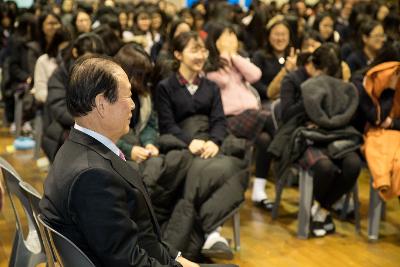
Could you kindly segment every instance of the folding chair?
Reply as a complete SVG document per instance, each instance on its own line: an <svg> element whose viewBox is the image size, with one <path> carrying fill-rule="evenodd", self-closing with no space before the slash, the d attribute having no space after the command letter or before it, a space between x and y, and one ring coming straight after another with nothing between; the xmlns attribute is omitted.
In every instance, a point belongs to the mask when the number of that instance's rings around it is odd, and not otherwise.
<svg viewBox="0 0 400 267"><path fill-rule="evenodd" d="M29 184L25 182L21 181L19 184L21 189L30 202L37 227L38 227L42 243L42 244L44 248L47 260L47 266L50 267L58 266L56 262L56 259L53 251L52 250L51 245L49 239L48 239L43 226L39 223L37 218L40 212L39 207L39 203L41 199L41 197L39 193Z"/></svg>
<svg viewBox="0 0 400 267"><path fill-rule="evenodd" d="M242 204L242 202L238 207L234 209L226 216L221 220L222 223L232 218L233 238L235 251L239 251L240 249L240 211Z"/></svg>
<svg viewBox="0 0 400 267"><path fill-rule="evenodd" d="M36 224L31 205L29 200L21 189L19 184L22 180L20 176L10 164L2 158L0 156L0 166L4 179L5 187L9 197L16 220L16 231L14 239L12 251L9 262L9 266L23 267L28 266L35 266L40 263L46 262L46 258L39 235L39 231ZM24 237L21 220L18 213L12 196L16 196L21 203L28 222L28 232L26 240Z"/></svg>
<svg viewBox="0 0 400 267"><path fill-rule="evenodd" d="M45 220L42 214L39 214L38 217L39 224L43 226L45 234L50 242L52 248L55 253L56 258L58 263L62 266L67 267L73 267L77 266L82 267L95 267L94 263L69 239L51 227Z"/></svg>

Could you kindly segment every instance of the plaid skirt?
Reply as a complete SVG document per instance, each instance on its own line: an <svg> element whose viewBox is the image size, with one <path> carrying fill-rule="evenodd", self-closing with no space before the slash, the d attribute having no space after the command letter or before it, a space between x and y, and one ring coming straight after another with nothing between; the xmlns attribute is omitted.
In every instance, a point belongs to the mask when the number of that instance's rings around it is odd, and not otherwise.
<svg viewBox="0 0 400 267"><path fill-rule="evenodd" d="M245 111L238 115L228 117L227 120L228 129L230 133L239 138L244 138L251 141L254 141L262 131L264 128L267 118L271 115L269 111L263 110L256 110L250 109Z"/></svg>
<svg viewBox="0 0 400 267"><path fill-rule="evenodd" d="M325 152L324 149L318 147L310 146L306 149L306 150L301 157L298 162L301 167L306 170L310 168L321 159L329 159L329 158Z"/></svg>

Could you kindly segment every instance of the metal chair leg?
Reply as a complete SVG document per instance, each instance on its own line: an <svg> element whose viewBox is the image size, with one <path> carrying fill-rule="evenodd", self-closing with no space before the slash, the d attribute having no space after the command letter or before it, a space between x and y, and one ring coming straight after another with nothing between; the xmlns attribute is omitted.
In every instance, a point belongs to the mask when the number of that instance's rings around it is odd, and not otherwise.
<svg viewBox="0 0 400 267"><path fill-rule="evenodd" d="M234 242L235 250L238 251L240 250L240 212L238 211L234 214L233 219L233 226L234 238Z"/></svg>
<svg viewBox="0 0 400 267"><path fill-rule="evenodd" d="M16 128L15 136L17 137L21 136L22 127L23 119L23 102L18 93L15 93L14 95L15 103L14 116L14 120Z"/></svg>
<svg viewBox="0 0 400 267"><path fill-rule="evenodd" d="M299 239L307 239L309 236L310 228L311 208L313 196L313 179L309 172L301 169L299 174L300 176L299 182L300 192L300 198L298 218L298 233L297 235Z"/></svg>
<svg viewBox="0 0 400 267"><path fill-rule="evenodd" d="M38 159L40 157L41 141L43 129L42 130L43 124L43 120L41 111L37 111L35 118L34 127L35 139L34 158L34 159Z"/></svg>
<svg viewBox="0 0 400 267"><path fill-rule="evenodd" d="M345 195L345 199L343 205L340 216L340 220L344 221L345 219L346 221L347 214L349 207L349 205L351 194L350 192Z"/></svg>
<svg viewBox="0 0 400 267"><path fill-rule="evenodd" d="M361 230L361 226L360 211L360 205L358 193L358 186L357 181L353 189L353 193L354 209L355 223L355 227L356 233L360 234Z"/></svg>
<svg viewBox="0 0 400 267"><path fill-rule="evenodd" d="M275 195L275 199L273 207L271 216L274 221L278 216L279 209L281 200L282 192L285 186L286 182L286 177L282 177L280 178L276 176L275 176L277 180L276 179L275 190L276 194Z"/></svg>
<svg viewBox="0 0 400 267"><path fill-rule="evenodd" d="M372 179L371 177L370 188L370 198L369 202L368 223L368 239L372 241L374 240L378 240L379 236L379 227L382 214L382 210L383 202L380 198L380 197L377 191L373 188L372 183Z"/></svg>

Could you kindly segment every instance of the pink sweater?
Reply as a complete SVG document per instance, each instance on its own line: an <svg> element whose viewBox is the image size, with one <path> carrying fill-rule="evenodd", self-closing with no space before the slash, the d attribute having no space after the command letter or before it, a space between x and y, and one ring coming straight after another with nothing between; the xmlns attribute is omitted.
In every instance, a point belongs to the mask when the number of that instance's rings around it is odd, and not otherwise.
<svg viewBox="0 0 400 267"><path fill-rule="evenodd" d="M208 79L215 82L220 88L223 107L225 115L237 115L248 109L259 109L259 107L257 99L253 92L246 86L246 83L253 83L259 80L262 74L261 70L247 59L244 58L239 55L235 55L230 58L224 55L220 56L228 60L229 66L207 74Z"/></svg>

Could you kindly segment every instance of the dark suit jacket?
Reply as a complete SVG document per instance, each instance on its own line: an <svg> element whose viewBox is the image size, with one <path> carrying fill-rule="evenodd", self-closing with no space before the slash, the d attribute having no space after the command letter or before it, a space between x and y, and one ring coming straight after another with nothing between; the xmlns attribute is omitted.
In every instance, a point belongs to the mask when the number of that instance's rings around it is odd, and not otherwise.
<svg viewBox="0 0 400 267"><path fill-rule="evenodd" d="M69 137L58 153L52 166L44 186L44 195L40 203L41 212L52 226L70 239L88 255L95 262L96 266L182 266L173 259L178 254L161 241L160 231L146 190L139 174L105 146L93 138L79 131L72 129Z"/></svg>

